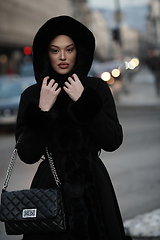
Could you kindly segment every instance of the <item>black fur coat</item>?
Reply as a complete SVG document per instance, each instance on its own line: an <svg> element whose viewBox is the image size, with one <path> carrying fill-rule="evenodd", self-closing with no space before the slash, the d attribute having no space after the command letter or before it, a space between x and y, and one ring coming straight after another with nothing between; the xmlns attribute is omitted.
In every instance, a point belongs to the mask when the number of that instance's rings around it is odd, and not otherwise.
<svg viewBox="0 0 160 240"><path fill-rule="evenodd" d="M22 161L28 164L32 164L38 161L45 152L45 147L48 146L53 157L57 171L62 183L62 190L67 218L67 231L64 233L39 234L25 235L23 239L30 240L52 239L57 240L125 240L125 236L121 217L116 198L110 178L106 169L99 157L98 153L102 148L106 151L114 151L122 144L122 129L118 119L113 98L107 83L98 78L86 77L92 62L94 50L94 38L92 34L84 25L69 17L65 16L61 16L50 20L42 26L35 37L33 45L33 62L37 84L34 85L25 90L21 96L16 128L16 140L23 132L23 137L18 147L19 156ZM75 41L78 52L76 66L70 74L75 73L78 75L84 87L84 90L80 98L74 103L66 93L62 90L50 112L42 112L38 107L41 85L43 78L47 75L54 77L61 87L68 76L61 76L50 70L50 68L46 54L46 46L51 39L58 34L65 34L71 37ZM53 187L55 183L47 160L43 160L40 164L38 169L32 182L32 187L42 187L46 188ZM56 30L53 29L56 25Z"/></svg>

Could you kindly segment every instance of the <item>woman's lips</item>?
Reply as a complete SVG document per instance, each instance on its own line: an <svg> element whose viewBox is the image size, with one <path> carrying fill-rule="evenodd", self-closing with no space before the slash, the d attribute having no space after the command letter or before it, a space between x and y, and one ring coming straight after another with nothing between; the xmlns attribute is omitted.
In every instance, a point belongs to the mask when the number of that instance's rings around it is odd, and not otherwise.
<svg viewBox="0 0 160 240"><path fill-rule="evenodd" d="M69 64L67 63L60 63L58 66L63 69L68 68Z"/></svg>

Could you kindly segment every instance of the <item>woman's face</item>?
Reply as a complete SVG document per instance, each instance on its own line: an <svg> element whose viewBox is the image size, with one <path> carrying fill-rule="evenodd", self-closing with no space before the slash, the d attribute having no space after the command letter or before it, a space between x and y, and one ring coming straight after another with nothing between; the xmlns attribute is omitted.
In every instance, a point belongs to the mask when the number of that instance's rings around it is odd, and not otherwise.
<svg viewBox="0 0 160 240"><path fill-rule="evenodd" d="M58 35L50 42L48 51L49 55L50 62L51 66L57 73L62 74L66 74L70 72L73 68L75 64L76 60L76 57L77 53L75 45L72 39L69 37L65 35Z"/></svg>

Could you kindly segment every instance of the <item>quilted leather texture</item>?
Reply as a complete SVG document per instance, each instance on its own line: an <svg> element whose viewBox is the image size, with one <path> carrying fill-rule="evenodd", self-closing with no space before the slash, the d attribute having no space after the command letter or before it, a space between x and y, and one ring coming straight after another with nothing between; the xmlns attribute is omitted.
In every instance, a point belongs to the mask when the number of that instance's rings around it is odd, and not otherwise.
<svg viewBox="0 0 160 240"><path fill-rule="evenodd" d="M33 188L35 189L16 191L9 192L4 190L1 195L1 216L0 214L1 221L5 222L6 233L9 235L15 235L28 233L53 232L51 231L60 232L65 231L66 227L65 217L61 194L60 189L41 189ZM36 210L36 214L34 217L29 215L27 218L24 218L23 211L27 210L31 210L31 214L33 209Z"/></svg>

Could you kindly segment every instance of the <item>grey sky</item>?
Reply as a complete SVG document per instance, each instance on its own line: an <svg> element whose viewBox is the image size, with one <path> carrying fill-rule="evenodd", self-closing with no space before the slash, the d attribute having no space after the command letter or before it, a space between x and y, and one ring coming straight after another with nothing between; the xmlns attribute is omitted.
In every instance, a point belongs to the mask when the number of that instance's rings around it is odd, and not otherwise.
<svg viewBox="0 0 160 240"><path fill-rule="evenodd" d="M118 0L88 0L89 5L92 7L98 7L109 8L114 9L116 4L117 1L118 3ZM149 3L151 1L149 0L131 0L133 1L127 0L119 0L120 4L121 7L124 8L122 7L134 6L145 5Z"/></svg>

